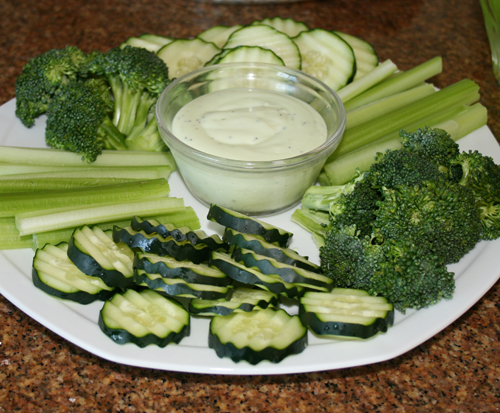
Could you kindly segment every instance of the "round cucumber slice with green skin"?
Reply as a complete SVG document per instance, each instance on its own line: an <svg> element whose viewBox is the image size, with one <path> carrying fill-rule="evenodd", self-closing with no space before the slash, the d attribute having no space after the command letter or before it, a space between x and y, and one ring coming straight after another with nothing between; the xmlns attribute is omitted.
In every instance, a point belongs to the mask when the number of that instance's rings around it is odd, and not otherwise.
<svg viewBox="0 0 500 413"><path fill-rule="evenodd" d="M134 270L143 270L148 273L153 274L159 274L165 278L177 278L189 283L198 283L219 286L226 286L232 283L231 279L221 271L205 264L195 264L187 260L181 261L175 260L174 258L165 256L163 257L153 254L137 252L134 261Z"/></svg>
<svg viewBox="0 0 500 413"><path fill-rule="evenodd" d="M286 66L296 69L301 69L301 55L297 46L291 38L284 33L277 30L267 25L256 25L245 26L237 30L232 33L223 47L223 49L231 49L240 46L258 46L267 49L272 50L276 55L282 59Z"/></svg>
<svg viewBox="0 0 500 413"><path fill-rule="evenodd" d="M259 21L255 21L250 24L254 25L257 24L270 26L277 30L286 34L290 37L296 37L300 32L309 30L309 27L305 23L297 21L291 18L284 18L277 16L272 18L265 18Z"/></svg>
<svg viewBox="0 0 500 413"><path fill-rule="evenodd" d="M261 289L255 289L243 287L237 287L232 290L230 294L226 299L212 300L193 299L189 301L188 310L191 314L203 316L228 315L234 312L246 312L264 309L270 307L274 307L278 305L279 301L278 295L272 293Z"/></svg>
<svg viewBox="0 0 500 413"><path fill-rule="evenodd" d="M121 228L115 227L113 230L113 238L116 242L120 242L126 244L130 248L134 250L139 250L163 256L167 255L172 257L179 261L188 260L196 264L208 261L212 250L205 244L199 244L193 245L187 240L178 242L172 237L163 238L162 236L156 233L151 234L147 234L143 231L135 231L130 227Z"/></svg>
<svg viewBox="0 0 500 413"><path fill-rule="evenodd" d="M307 257L302 256L293 250L288 248L282 248L266 241L262 237L255 235L241 233L231 228L226 228L223 237L223 241L227 242L230 245L236 245L241 248L252 250L258 254L273 258L280 262L300 268L315 272L321 272L321 267L313 262L309 261Z"/></svg>
<svg viewBox="0 0 500 413"><path fill-rule="evenodd" d="M188 283L181 279L165 278L158 274L152 274L148 273L143 270L136 270L133 279L137 285L147 287L152 290L163 293L169 296L196 298L211 300L225 298L231 289L231 285L223 286L219 286L204 284Z"/></svg>
<svg viewBox="0 0 500 413"><path fill-rule="evenodd" d="M187 73L202 67L217 54L221 51L214 43L204 41L200 38L193 39L177 39L167 44L157 51L157 56L161 58L167 65L170 79L177 78Z"/></svg>
<svg viewBox="0 0 500 413"><path fill-rule="evenodd" d="M50 295L62 299L70 300L83 304L88 304L98 300L106 300L114 294L112 287L108 287L100 278L89 276L80 271L71 261L67 255L68 243L63 242L56 245L47 244L36 251L33 261L32 270L32 281L35 286Z"/></svg>
<svg viewBox="0 0 500 413"><path fill-rule="evenodd" d="M225 316L217 316L213 317L210 324L209 339L209 347L215 350L219 358L227 357L236 362L245 361L254 365L266 360L274 363L278 363L288 356L301 353L307 346L308 342L307 329L297 316L290 316L286 311L268 308L261 310L235 313Z"/></svg>
<svg viewBox="0 0 500 413"><path fill-rule="evenodd" d="M299 35L293 38L299 49L302 57L302 71L321 80L335 92L352 81L356 72L356 61L352 47L347 42L337 35L329 31L321 29L313 29L313 30L301 32Z"/></svg>
<svg viewBox="0 0 500 413"><path fill-rule="evenodd" d="M360 38L338 31L332 31L343 39L352 47L356 61L356 72L354 80L358 79L375 68L379 63L379 58L372 44Z"/></svg>
<svg viewBox="0 0 500 413"><path fill-rule="evenodd" d="M171 237L179 242L184 241L189 241L192 245L200 244L204 244L214 250L227 250L228 246L227 243L223 242L217 234L213 234L209 236L202 230L192 230L186 227L177 227L169 223L164 225L154 219L144 220L138 217L133 217L131 224L131 228L136 231L143 231L147 234L158 234L164 238Z"/></svg>
<svg viewBox="0 0 500 413"><path fill-rule="evenodd" d="M281 247L287 247L289 244L293 235L292 233L267 223L237 212L218 205L212 204L209 209L207 219L211 221L216 222L223 226L231 228L242 233L252 234L261 236L268 242L275 243Z"/></svg>
<svg viewBox="0 0 500 413"><path fill-rule="evenodd" d="M285 66L283 60L272 51L258 46L238 46L231 49L224 49L205 65L218 64L236 63L243 62L252 62L272 64L281 66Z"/></svg>
<svg viewBox="0 0 500 413"><path fill-rule="evenodd" d="M233 251L231 256L234 260L243 264L247 267L257 269L264 274L269 275L276 275L286 282L291 283L298 284L307 288L314 289L323 289L326 291L330 290L333 280L323 275L287 264L282 263L270 257L258 254L251 250L237 247Z"/></svg>
<svg viewBox="0 0 500 413"><path fill-rule="evenodd" d="M197 37L207 42L211 42L221 49L224 45L231 34L235 31L243 27L242 25L226 26L222 25L218 25L210 28L200 33Z"/></svg>
<svg viewBox="0 0 500 413"><path fill-rule="evenodd" d="M343 289L338 288L329 293L306 292L300 299L299 316L304 324L314 333L321 337L351 339L368 339L381 332L386 332L394 322L394 313L393 306L383 297L370 296L367 292L361 290Z"/></svg>
<svg viewBox="0 0 500 413"><path fill-rule="evenodd" d="M101 278L108 287L116 287L125 289L133 285L132 277L133 273L133 265L134 253L127 245L119 242L114 242L112 238L112 230L104 231L97 226L92 227L84 226L75 229L69 241L67 254L69 258L80 271L87 275Z"/></svg>
<svg viewBox="0 0 500 413"><path fill-rule="evenodd" d="M116 294L108 301L104 305L99 314L98 324L102 331L115 342L119 344L133 343L140 347L145 347L149 345L156 345L162 348L171 343L179 343L182 339L190 334L190 317L188 312L177 302L151 290L144 290L140 292L128 290L121 294Z"/></svg>

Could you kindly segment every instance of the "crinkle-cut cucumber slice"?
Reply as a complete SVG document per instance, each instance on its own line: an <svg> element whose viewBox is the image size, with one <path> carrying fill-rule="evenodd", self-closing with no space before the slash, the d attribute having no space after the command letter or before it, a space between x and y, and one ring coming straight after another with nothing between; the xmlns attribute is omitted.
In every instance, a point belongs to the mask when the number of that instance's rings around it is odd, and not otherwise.
<svg viewBox="0 0 500 413"><path fill-rule="evenodd" d="M242 25L227 26L221 25L217 25L219 26L214 26L200 33L197 37L205 41L214 43L217 47L222 48L231 34L235 31L243 27Z"/></svg>
<svg viewBox="0 0 500 413"><path fill-rule="evenodd" d="M207 219L211 221L216 222L223 226L231 228L242 233L252 234L261 236L268 242L275 243L281 247L287 247L289 244L293 235L292 233L280 228L240 213L225 207L214 204L212 204L209 209Z"/></svg>
<svg viewBox="0 0 500 413"><path fill-rule="evenodd" d="M147 234L158 234L164 238L171 237L178 242L187 241L194 245L199 244L204 244L214 250L218 249L225 250L229 249L227 243L223 242L217 234L208 235L202 230L192 230L187 227L177 227L170 223L162 224L155 219L144 220L138 217L133 217L131 224L131 228L136 231L140 231L142 230Z"/></svg>
<svg viewBox="0 0 500 413"><path fill-rule="evenodd" d="M298 316L292 316L282 309L267 308L262 310L235 313L225 316L217 316L213 317L210 324L209 339L209 347L214 349L219 358L227 357L235 362L246 361L251 364L255 365L265 360L274 363L278 363L288 356L301 353L307 346L308 342L307 329L302 323Z"/></svg>
<svg viewBox="0 0 500 413"><path fill-rule="evenodd" d="M65 299L77 302L81 304L88 304L97 300L106 300L114 294L113 288L108 286L98 277L89 276L80 271L71 261L67 255L68 243L63 242L56 245L47 244L41 248L37 249L33 260L32 271L32 279L35 286L48 294L58 298Z"/></svg>
<svg viewBox="0 0 500 413"><path fill-rule="evenodd" d="M104 231L98 226L85 226L75 229L69 241L68 250L68 257L84 274L101 278L105 284L111 287L127 288L132 285L133 265L134 253L126 244L113 241L113 230L108 230Z"/></svg>
<svg viewBox="0 0 500 413"><path fill-rule="evenodd" d="M178 261L172 257L164 256L159 256L156 254L137 252L134 261L134 270L143 270L148 273L153 274L159 274L163 277L168 278L177 278L189 283L196 283L213 285L218 286L227 286L233 282L225 273L214 267L203 264L196 264L188 260Z"/></svg>
<svg viewBox="0 0 500 413"><path fill-rule="evenodd" d="M214 64L221 64L245 62L251 62L272 64L281 66L285 66L283 60L279 57L271 50L263 48L259 46L238 46L231 49L225 49L213 58L207 65Z"/></svg>
<svg viewBox="0 0 500 413"><path fill-rule="evenodd" d="M297 21L291 18L284 18L277 16L272 18L265 18L259 21L255 21L250 24L255 25L257 24L270 26L277 30L286 34L290 37L296 37L300 32L309 30L309 27L305 23Z"/></svg>
<svg viewBox="0 0 500 413"><path fill-rule="evenodd" d="M291 68L300 69L301 65L301 56L298 47L290 37L283 33L267 25L249 25L237 30L231 34L223 48L224 49L230 49L239 46L258 46L263 48L272 50L275 54L281 58L286 66Z"/></svg>
<svg viewBox="0 0 500 413"><path fill-rule="evenodd" d="M321 80L335 92L353 80L356 70L356 62L353 50L351 46L339 36L329 31L322 29L313 29L313 30L302 32L297 36L293 38L299 49L302 57L302 71Z"/></svg>
<svg viewBox="0 0 500 413"><path fill-rule="evenodd" d="M346 41L351 46L353 50L356 61L356 72L354 80L358 79L375 68L379 63L379 58L373 45L362 39L340 31L332 31Z"/></svg>
<svg viewBox="0 0 500 413"><path fill-rule="evenodd" d="M157 51L157 56L163 60L167 66L170 79L177 78L187 73L202 67L217 54L221 51L214 43L204 41L200 38L193 39L177 39L166 45Z"/></svg>
<svg viewBox="0 0 500 413"><path fill-rule="evenodd" d="M141 47L156 53L161 47L173 41L175 39L165 36L158 35L146 33L135 37L130 37L124 42L120 46L120 48L124 48L126 46Z"/></svg>
<svg viewBox="0 0 500 413"><path fill-rule="evenodd" d="M329 293L307 292L300 298L299 315L304 324L320 337L356 339L366 339L372 337L380 332L385 332L394 323L394 313L393 306L384 297L376 296L370 296L366 291L360 290L335 288Z"/></svg>
<svg viewBox="0 0 500 413"><path fill-rule="evenodd" d="M166 278L161 276L161 274L152 274L148 273L143 270L136 270L133 278L135 283L140 286L144 286L156 291L164 293L169 296L206 299L209 300L226 298L232 286L230 285L220 286L205 284L189 283L179 278Z"/></svg>
<svg viewBox="0 0 500 413"><path fill-rule="evenodd" d="M106 302L100 312L98 324L102 331L115 342L119 344L132 343L142 347L152 344L163 347L171 343L179 343L182 339L190 334L190 315L178 302L151 290L140 291L128 290L121 294L115 294L110 300Z"/></svg>
<svg viewBox="0 0 500 413"><path fill-rule="evenodd" d="M277 306L279 302L278 295L262 289L258 288L237 287L232 290L226 299L212 300L194 299L190 300L188 309L190 313L203 316L226 315L236 312L248 312Z"/></svg>

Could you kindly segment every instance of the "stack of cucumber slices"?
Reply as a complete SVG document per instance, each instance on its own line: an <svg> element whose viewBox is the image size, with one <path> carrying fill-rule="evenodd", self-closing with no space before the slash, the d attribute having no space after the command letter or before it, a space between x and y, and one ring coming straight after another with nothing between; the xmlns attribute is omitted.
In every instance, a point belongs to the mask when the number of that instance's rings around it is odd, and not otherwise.
<svg viewBox="0 0 500 413"><path fill-rule="evenodd" d="M379 59L372 45L357 37L341 32L317 28L311 29L303 23L289 18L274 17L252 22L248 25L218 26L207 29L194 38L178 39L152 34L145 34L127 39L121 46L142 47L154 52L168 65L170 78L176 78L201 67L216 64L243 62L254 62L281 65L300 70L321 80L336 91L369 72L378 65Z"/></svg>
<svg viewBox="0 0 500 413"><path fill-rule="evenodd" d="M163 224L153 219L134 217L129 226L103 230L98 226L76 228L69 241L54 245L48 244L37 250L33 262L32 274L34 285L54 297L86 304L96 301L104 301L97 322L102 331L118 344L132 343L142 348L152 344L162 347L179 342L191 332L191 317L201 317L211 320L207 342L219 357L256 364L264 360L275 363L305 350L308 344L308 332L325 339L367 339L387 330L394 322L393 306L384 298L370 296L365 291L333 288L331 279L321 274L320 267L288 247L293 233L217 205L210 206L207 219L223 226L223 236L209 235L203 231Z"/></svg>

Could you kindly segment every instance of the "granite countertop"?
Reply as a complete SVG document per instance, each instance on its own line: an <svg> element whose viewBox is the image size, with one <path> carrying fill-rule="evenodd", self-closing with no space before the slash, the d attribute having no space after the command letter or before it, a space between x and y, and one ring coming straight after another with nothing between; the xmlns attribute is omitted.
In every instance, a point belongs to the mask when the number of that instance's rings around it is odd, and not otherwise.
<svg viewBox="0 0 500 413"><path fill-rule="evenodd" d="M33 320L0 295L0 412L261 412L380 411L491 412L500 410L500 283L496 283L482 299L449 327L409 352L395 359L368 366L304 374L257 376L225 376L177 373L130 367L102 360L68 342ZM0 0L0 105L14 98L14 83L24 63L33 56L49 49L74 44L86 51L114 48L128 37L148 32L175 37L190 37L214 25L232 25L274 16L289 17L303 21L311 27L340 30L365 39L373 44L382 60L390 58L402 69L408 69L437 55L443 56L444 71L433 80L437 86L443 87L468 77L480 84L482 104L489 110L489 126L495 136L500 137L500 93L491 71L489 49L478 0L418 0L406 1L384 0L333 0L261 5L215 4L194 1L150 0L66 1Z"/></svg>

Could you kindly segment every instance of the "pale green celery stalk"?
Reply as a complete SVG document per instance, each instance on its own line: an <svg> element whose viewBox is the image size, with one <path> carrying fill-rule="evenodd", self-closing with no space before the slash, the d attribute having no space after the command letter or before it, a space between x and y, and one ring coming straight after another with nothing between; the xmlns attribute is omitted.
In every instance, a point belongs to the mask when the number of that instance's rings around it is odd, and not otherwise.
<svg viewBox="0 0 500 413"><path fill-rule="evenodd" d="M47 148L33 148L6 146L2 146L2 151L0 151L0 162L21 163L44 165L75 166L130 166L159 165L170 166L174 171L175 164L171 152L124 151L105 150L98 157L94 163L90 164L83 160L80 155L72 152L59 149Z"/></svg>
<svg viewBox="0 0 500 413"><path fill-rule="evenodd" d="M330 182L328 177L324 171L322 171L319 175L317 179L317 182L322 186L326 186L330 185Z"/></svg>
<svg viewBox="0 0 500 413"><path fill-rule="evenodd" d="M307 208L299 208L294 211L291 217L292 222L297 224L309 232L315 234L321 238L324 238L328 229L330 225L329 216L329 212L311 210Z"/></svg>
<svg viewBox="0 0 500 413"><path fill-rule="evenodd" d="M442 72L442 58L438 56L427 61L396 76L390 78L374 86L363 93L345 103L345 110L349 111L381 99L409 89L419 85L434 76Z"/></svg>
<svg viewBox="0 0 500 413"><path fill-rule="evenodd" d="M424 84L408 90L382 99L361 107L348 112L346 118L346 130L377 118L399 107L402 107L417 101L436 92L436 90L432 84L428 84Z"/></svg>
<svg viewBox="0 0 500 413"><path fill-rule="evenodd" d="M161 178L168 179L172 171L171 167L167 166L133 166L129 167L116 167L96 168L64 167L60 170L52 171L12 174L0 175L0 180L19 179L26 179L43 178L47 179L60 178L113 178L141 180L148 180Z"/></svg>
<svg viewBox="0 0 500 413"><path fill-rule="evenodd" d="M449 108L471 104L479 100L479 87L476 83L469 79L464 79L406 106L398 108L369 122L361 124L348 130L346 130L339 145L328 159L328 162L362 146L374 141L395 131L398 131L413 123L425 118L439 111Z"/></svg>
<svg viewBox="0 0 500 413"><path fill-rule="evenodd" d="M32 236L20 236L19 232L15 225L15 221L13 217L7 218L0 218L0 250L13 249L17 249L30 248L32 245Z"/></svg>
<svg viewBox="0 0 500 413"><path fill-rule="evenodd" d="M171 198L156 199L141 201L123 202L117 199L116 203L112 203L96 206L61 208L29 212L15 215L15 220L16 226L19 231L20 235L28 235L43 232L86 225L93 225L114 220L122 220L134 216L151 216L167 214L178 211L182 211L185 207L183 199L170 197Z"/></svg>
<svg viewBox="0 0 500 413"><path fill-rule="evenodd" d="M47 178L56 177L98 178L96 177L109 178L132 179L150 179L163 178L168 179L173 169L169 166L163 165L124 166L97 167L73 166L58 166L10 163L0 163L0 179L27 179L47 177Z"/></svg>
<svg viewBox="0 0 500 413"><path fill-rule="evenodd" d="M105 185L101 185L90 187L77 188L31 192L13 193L0 194L0 217L7 217L31 211L36 211L47 209L70 207L76 208L87 205L96 205L107 204L112 200L115 202L126 202L138 200L143 200L155 198L167 198L170 191L168 180L162 179L143 181L135 181L117 184Z"/></svg>
<svg viewBox="0 0 500 413"><path fill-rule="evenodd" d="M143 219L154 219L163 224L170 223L177 227L187 227L192 230L200 229L200 222L196 213L192 207L188 206L181 210L162 215L144 217ZM57 230L38 233L33 234L32 241L29 246L35 250L47 244L55 245L61 242L67 242L70 238L75 228L76 227L71 227ZM133 216L130 216L123 219L100 223L98 226L104 230L113 229L114 226L121 227L130 226ZM15 228L14 219L11 220L17 234L19 235L17 228ZM21 237L21 239L25 239L26 237Z"/></svg>
<svg viewBox="0 0 500 413"><path fill-rule="evenodd" d="M55 190L75 188L101 185L105 185L122 183L136 181L135 179L103 178L53 178L49 179L41 178L34 178L32 179L0 179L0 194L20 192L30 192L50 190Z"/></svg>
<svg viewBox="0 0 500 413"><path fill-rule="evenodd" d="M397 71L397 66L390 60L386 60L360 78L350 83L338 91L337 94L344 104L387 78Z"/></svg>
<svg viewBox="0 0 500 413"><path fill-rule="evenodd" d="M374 162L376 154L388 150L394 150L402 147L401 141L398 134L390 139L372 144L366 145L339 158L325 165L323 172L328 178L329 185L343 185L353 178L356 174L356 170L367 171ZM483 126L487 123L487 109L478 102L457 114L454 117L431 124L417 126L410 128L406 128L407 131L415 130L419 127L423 127L428 126L434 128L441 128L447 131L454 140L456 141L473 131Z"/></svg>

